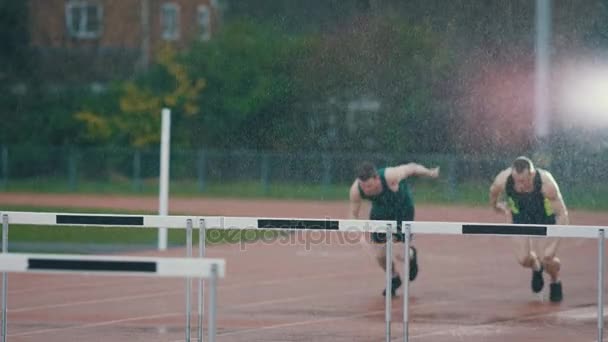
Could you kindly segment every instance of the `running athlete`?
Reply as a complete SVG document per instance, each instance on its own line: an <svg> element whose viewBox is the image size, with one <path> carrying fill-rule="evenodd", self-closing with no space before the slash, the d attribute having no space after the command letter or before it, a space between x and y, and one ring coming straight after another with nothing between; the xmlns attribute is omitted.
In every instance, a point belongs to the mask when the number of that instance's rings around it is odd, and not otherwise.
<svg viewBox="0 0 608 342"><path fill-rule="evenodd" d="M413 176L419 176L437 178L439 174L439 167L430 169L415 163L411 163L390 167L378 169L371 163L365 162L359 166L356 179L352 185L349 192L350 204L350 218L359 219L362 200L367 200L371 202L370 220L395 220L399 228L402 221L414 221L414 202L409 188L406 179ZM372 233L370 237L375 252L375 256L382 269L386 271L386 233ZM413 281L418 274L417 249L411 246L409 259L410 265L409 281ZM397 290L402 284L402 280L393 263L393 267L391 271L392 279L390 292L391 296L395 296ZM404 242L404 237L401 232L393 235L393 241ZM386 295L387 289L382 294Z"/></svg>
<svg viewBox="0 0 608 342"><path fill-rule="evenodd" d="M565 225L569 224L568 213L558 186L550 172L535 167L530 159L526 157L518 157L512 164L512 166L500 172L496 177L489 190L490 206L499 213L505 214L510 221L515 224L532 224L549 225L556 224ZM559 276L561 263L556 255L559 242L559 238L534 239L527 237L522 239L518 238L517 255L518 261L523 267L532 269L531 289L536 293L541 292L544 286L543 271L549 275L551 280L550 289L550 301L555 302L561 302L563 298L562 285ZM498 201L502 193L507 201Z"/></svg>

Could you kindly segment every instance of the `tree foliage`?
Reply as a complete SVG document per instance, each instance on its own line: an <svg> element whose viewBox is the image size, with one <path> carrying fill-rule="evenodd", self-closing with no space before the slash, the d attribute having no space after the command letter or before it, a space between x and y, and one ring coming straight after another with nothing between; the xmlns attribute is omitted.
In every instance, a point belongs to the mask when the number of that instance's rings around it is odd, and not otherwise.
<svg viewBox="0 0 608 342"><path fill-rule="evenodd" d="M279 142L271 137L276 134L275 124L283 120L291 110L296 96L294 88L293 69L306 50L307 41L298 37L290 36L269 26L257 24L247 21L239 21L225 27L219 35L209 42L197 44L182 58L192 77L204 77L207 82L207 89L198 99L198 104L206 113L199 118L197 125L199 144L214 147L242 147L276 148Z"/></svg>
<svg viewBox="0 0 608 342"><path fill-rule="evenodd" d="M27 8L27 1L18 1L2 0L0 3L0 79L5 78L15 78L27 65L27 56L26 52L28 43L28 32L27 25L28 21Z"/></svg>
<svg viewBox="0 0 608 342"><path fill-rule="evenodd" d="M101 92L90 92L87 87L72 88L40 82L34 69L23 79L27 92L8 88L0 94L1 118L16 128L1 135L3 143L75 144L119 144L143 147L159 143L160 109L166 106L173 110L173 144L186 147L247 148L275 150L425 152L523 150L529 147L532 133L535 20L534 2L526 0L499 1L437 0L418 1L380 0L268 0L262 1L230 0L228 4L225 23L209 42L199 42L180 52L164 50L149 71L131 79L118 79ZM605 54L608 47L608 4L599 0L581 0L576 2L553 2L552 60L556 61L581 54ZM0 42L0 72L4 76L26 68L23 56L27 42L27 7L23 1L1 1L0 6ZM17 132L37 132L29 135Z"/></svg>
<svg viewBox="0 0 608 342"><path fill-rule="evenodd" d="M126 140L133 147L144 147L160 142L160 136L161 112L162 108L171 108L175 116L187 119L199 114L200 110L196 102L205 85L203 78L193 78L188 73L185 66L177 61L175 51L166 45L160 52L155 69L137 81L128 81L121 83L118 87L117 98L110 99L118 102L118 106L114 107L114 111L98 112L93 108L80 110L75 114L75 118L83 123L86 129L87 135L92 141L105 142Z"/></svg>
<svg viewBox="0 0 608 342"><path fill-rule="evenodd" d="M340 123L350 122L350 126L342 124L338 127L339 139L326 148L344 150L367 150L403 152L422 148L429 150L441 149L434 140L437 135L446 136L449 121L448 104L451 99L445 89L451 62L450 52L437 34L424 25L414 25L402 22L396 17L372 17L364 16L340 30L322 36L319 46L301 68L298 79L308 83L302 87L307 102L326 99L333 99L334 104L321 106L321 111L311 115L321 115L320 120L327 122L327 115L337 116ZM377 109L365 110L366 103L375 105ZM436 135L425 135L430 129Z"/></svg>

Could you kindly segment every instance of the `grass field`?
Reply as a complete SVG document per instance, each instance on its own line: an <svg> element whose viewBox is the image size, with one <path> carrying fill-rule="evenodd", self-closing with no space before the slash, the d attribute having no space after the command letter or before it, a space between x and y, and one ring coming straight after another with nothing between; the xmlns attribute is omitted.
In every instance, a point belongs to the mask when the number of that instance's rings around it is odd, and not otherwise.
<svg viewBox="0 0 608 342"><path fill-rule="evenodd" d="M351 184L304 184L272 183L265 186L259 182L246 182L212 183L206 184L202 192L198 183L194 181L178 181L172 180L170 186L170 196L191 197L215 197L248 199L259 198L322 200L347 200L348 189ZM13 180L5 185L5 192L74 193L109 194L130 195L143 195L158 196L158 180L154 179L144 181L138 186L128 181L79 181L75 188L70 188L65 179L46 179ZM447 181L442 179L435 181L419 179L412 182L411 186L416 203L459 204L478 205L482 206L487 205L490 181L470 182L463 182L453 186L449 185ZM581 184L562 186L562 193L568 207L591 210L608 210L608 183L599 184Z"/></svg>

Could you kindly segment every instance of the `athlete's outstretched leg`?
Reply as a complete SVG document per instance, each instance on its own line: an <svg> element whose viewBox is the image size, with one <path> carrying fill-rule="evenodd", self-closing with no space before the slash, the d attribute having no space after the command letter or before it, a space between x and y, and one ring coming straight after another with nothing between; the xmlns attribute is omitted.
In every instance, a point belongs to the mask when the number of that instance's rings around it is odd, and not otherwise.
<svg viewBox="0 0 608 342"><path fill-rule="evenodd" d="M526 268L531 268L532 272L531 287L533 292L537 293L541 292L544 286L543 271L543 265L540 258L538 256L535 251L533 240L527 237L523 238L515 238L516 246L516 254L519 264Z"/></svg>
<svg viewBox="0 0 608 342"><path fill-rule="evenodd" d="M371 234L371 244L375 252L376 259L381 268L386 272L386 243L382 236ZM390 271L392 279L390 292L391 296L395 296L398 288L402 285L402 281L400 276L395 267L395 260L393 257L392 268ZM386 295L387 290L385 288L382 295Z"/></svg>
<svg viewBox="0 0 608 342"><path fill-rule="evenodd" d="M543 251L542 263L545 270L551 278L550 291L550 300L553 302L561 302L563 298L562 284L559 277L561 267L561 263L559 259L556 255L560 240L559 238L546 238L545 245Z"/></svg>

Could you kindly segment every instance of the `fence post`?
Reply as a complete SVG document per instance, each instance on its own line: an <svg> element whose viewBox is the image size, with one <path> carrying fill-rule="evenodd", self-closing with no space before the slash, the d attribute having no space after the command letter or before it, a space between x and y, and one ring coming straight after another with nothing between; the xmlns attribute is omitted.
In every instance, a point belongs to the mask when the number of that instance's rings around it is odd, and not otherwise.
<svg viewBox="0 0 608 342"><path fill-rule="evenodd" d="M2 146L1 157L1 173L2 173L0 177L0 189L6 190L8 183L8 146L4 145Z"/></svg>
<svg viewBox="0 0 608 342"><path fill-rule="evenodd" d="M332 179L331 175L332 167L332 158L330 154L328 153L324 153L322 159L323 157L323 171L322 186L323 184L322 192L325 196L329 192L329 188L331 184Z"/></svg>
<svg viewBox="0 0 608 342"><path fill-rule="evenodd" d="M142 190L141 168L141 152L138 148L134 151L133 158L133 190L137 192L141 192Z"/></svg>
<svg viewBox="0 0 608 342"><path fill-rule="evenodd" d="M265 152L262 153L261 172L261 183L263 194L266 195L269 193L269 175L270 167L269 154Z"/></svg>
<svg viewBox="0 0 608 342"><path fill-rule="evenodd" d="M457 174L458 170L457 165L456 158L453 154L448 157L448 199L452 200L456 199L457 193Z"/></svg>
<svg viewBox="0 0 608 342"><path fill-rule="evenodd" d="M78 179L77 150L73 147L68 147L68 182L70 191L75 191L78 186Z"/></svg>
<svg viewBox="0 0 608 342"><path fill-rule="evenodd" d="M206 187L206 181L205 177L206 169L206 155L205 150L201 148L198 152L197 163L197 175L199 192L204 192Z"/></svg>

